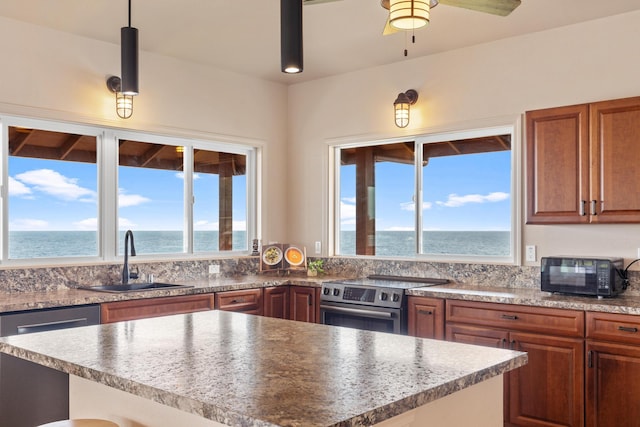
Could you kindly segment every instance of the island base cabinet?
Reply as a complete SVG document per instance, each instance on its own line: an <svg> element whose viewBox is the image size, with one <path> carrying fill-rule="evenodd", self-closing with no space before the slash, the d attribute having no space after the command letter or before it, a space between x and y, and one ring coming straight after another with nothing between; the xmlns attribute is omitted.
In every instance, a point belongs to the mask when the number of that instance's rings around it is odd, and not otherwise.
<svg viewBox="0 0 640 427"><path fill-rule="evenodd" d="M587 340L586 348L587 367L586 372L586 393L587 397L586 422L586 427L640 427L640 347L621 344L597 342Z"/></svg>

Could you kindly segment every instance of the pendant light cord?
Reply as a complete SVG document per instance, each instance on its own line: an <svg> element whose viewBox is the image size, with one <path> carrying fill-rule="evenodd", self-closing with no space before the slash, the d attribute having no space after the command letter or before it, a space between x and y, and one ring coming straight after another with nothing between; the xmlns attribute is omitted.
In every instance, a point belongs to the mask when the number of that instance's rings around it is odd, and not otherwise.
<svg viewBox="0 0 640 427"><path fill-rule="evenodd" d="M131 0L128 0L128 27L131 27Z"/></svg>

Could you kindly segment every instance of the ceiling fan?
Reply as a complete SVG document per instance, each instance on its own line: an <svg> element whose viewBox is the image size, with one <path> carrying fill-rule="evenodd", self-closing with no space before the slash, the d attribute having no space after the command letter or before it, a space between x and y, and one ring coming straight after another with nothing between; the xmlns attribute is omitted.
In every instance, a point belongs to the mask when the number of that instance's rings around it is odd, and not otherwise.
<svg viewBox="0 0 640 427"><path fill-rule="evenodd" d="M429 8L433 8L439 4L447 5L500 16L507 16L516 8L521 4L521 0L429 0ZM385 35L394 33L400 31L391 25L388 17L383 33ZM390 0L381 0L381 6L389 11L390 8Z"/></svg>

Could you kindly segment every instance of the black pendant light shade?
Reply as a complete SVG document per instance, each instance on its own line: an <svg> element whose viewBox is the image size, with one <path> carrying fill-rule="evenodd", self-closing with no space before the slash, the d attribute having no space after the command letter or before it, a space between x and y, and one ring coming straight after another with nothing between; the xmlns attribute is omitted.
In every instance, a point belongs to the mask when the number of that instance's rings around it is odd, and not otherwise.
<svg viewBox="0 0 640 427"><path fill-rule="evenodd" d="M131 0L129 0L129 22L127 27L121 27L121 89L123 94L128 95L138 95L139 91L138 86L138 32L137 28L131 27Z"/></svg>
<svg viewBox="0 0 640 427"><path fill-rule="evenodd" d="M286 73L299 73L303 71L303 30L302 26L303 16L303 10L302 0L281 0L281 70Z"/></svg>

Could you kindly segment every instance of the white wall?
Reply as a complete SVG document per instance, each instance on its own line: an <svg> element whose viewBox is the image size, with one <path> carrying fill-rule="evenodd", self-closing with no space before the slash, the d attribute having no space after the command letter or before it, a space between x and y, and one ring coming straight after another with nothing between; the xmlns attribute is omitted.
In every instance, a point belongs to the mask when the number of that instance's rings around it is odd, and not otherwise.
<svg viewBox="0 0 640 427"><path fill-rule="evenodd" d="M7 114L142 130L163 134L226 142L238 142L263 147L263 177L275 187L282 187L286 177L286 122L287 88L282 85L169 58L142 52L140 58L140 95L134 99L134 113L132 119L122 120L116 117L114 95L106 89L106 76L120 74L120 50L118 45L109 44L0 17L0 51L2 55L0 78L0 114ZM270 192L261 199L264 214L262 224L263 238L273 240L282 240L286 233L284 211L286 196L285 192Z"/></svg>
<svg viewBox="0 0 640 427"><path fill-rule="evenodd" d="M640 35L640 11L581 24L415 59L297 85L290 87L288 108L290 145L288 162L291 188L289 207L296 214L289 218L289 237L311 248L317 239L327 243L327 204L328 143L341 140L353 141L472 128L483 125L516 123L527 110L640 95L640 57L637 46ZM561 254L591 254L621 256L634 260L640 243L640 225L585 225L581 226L523 226L523 244L536 244L540 255ZM418 90L420 98L411 113L411 123L406 131L396 129L392 117L392 104L397 94L411 88ZM428 29L418 42L428 43Z"/></svg>

